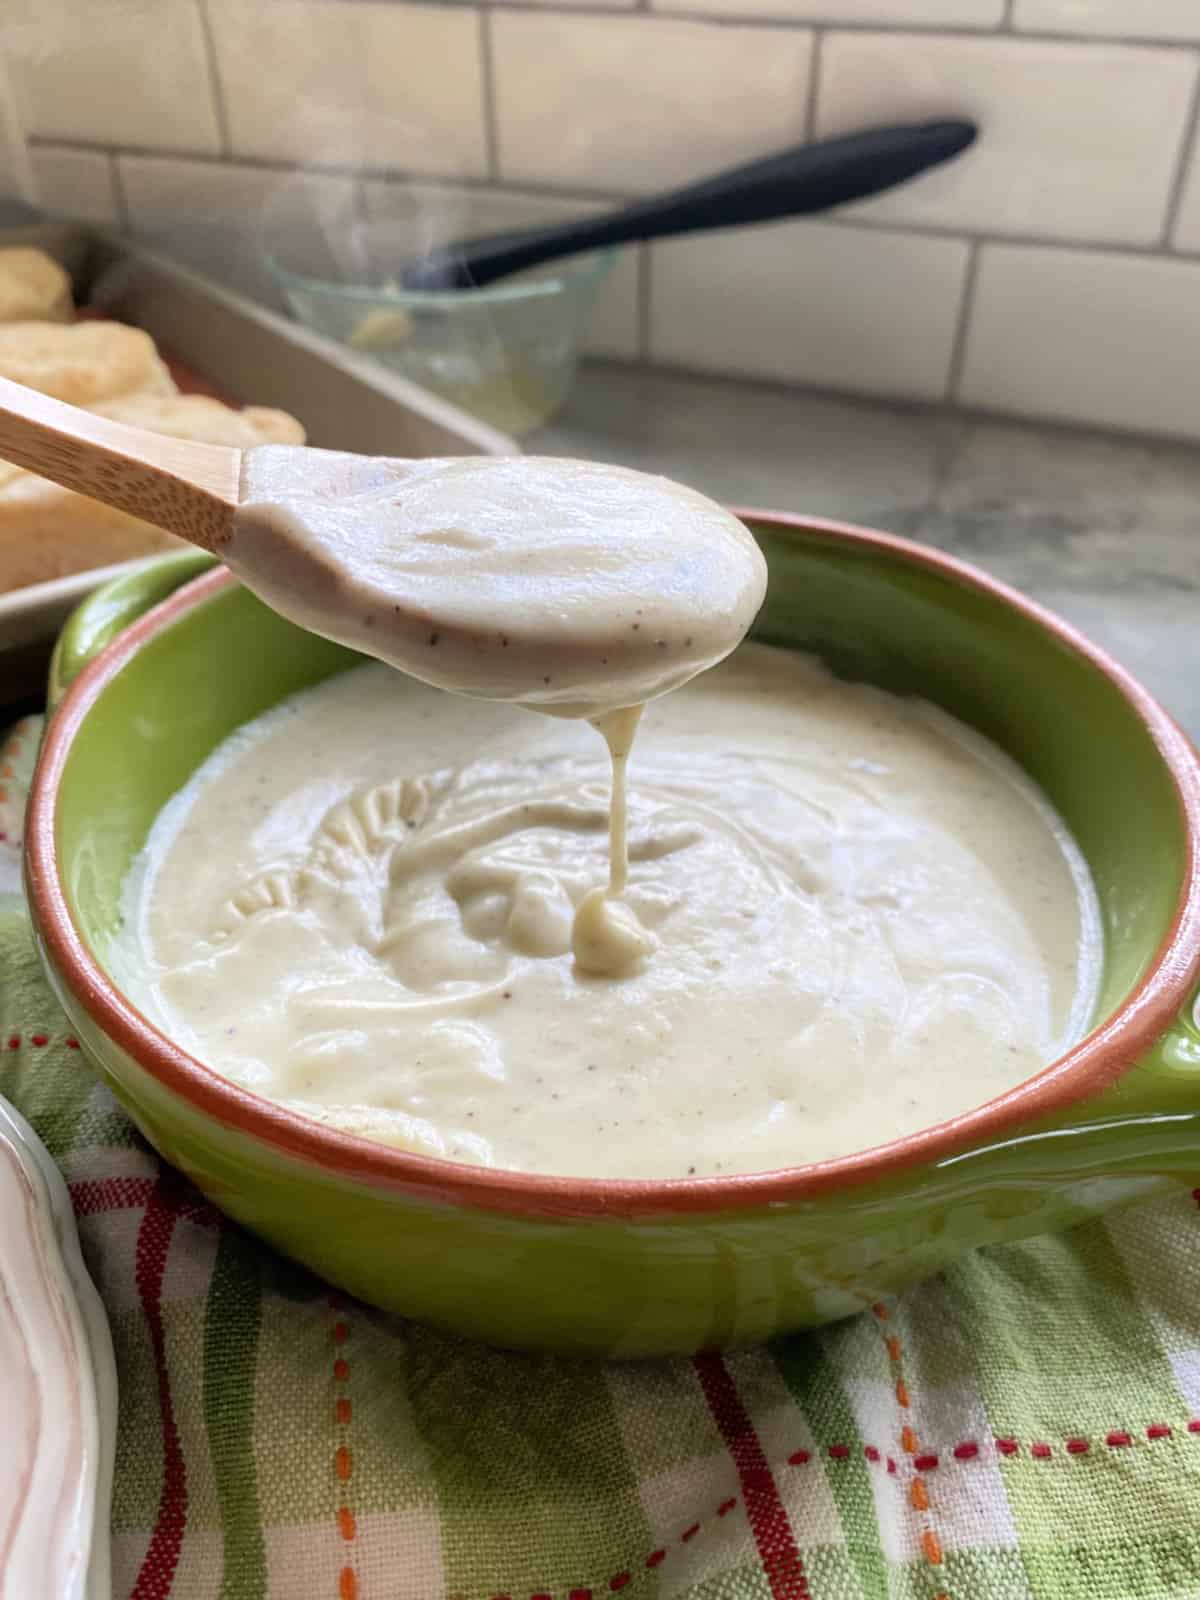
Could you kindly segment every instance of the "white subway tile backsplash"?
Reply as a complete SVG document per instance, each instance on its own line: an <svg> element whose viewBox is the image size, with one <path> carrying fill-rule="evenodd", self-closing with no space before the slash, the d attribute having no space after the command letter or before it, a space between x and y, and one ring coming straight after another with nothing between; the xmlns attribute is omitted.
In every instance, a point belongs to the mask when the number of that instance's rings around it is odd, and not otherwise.
<svg viewBox="0 0 1200 1600"><path fill-rule="evenodd" d="M983 246L961 386L961 398L968 404L1006 412L1200 437L1200 264L1115 253L1000 245Z"/></svg>
<svg viewBox="0 0 1200 1600"><path fill-rule="evenodd" d="M355 211L355 181L349 178L165 158L120 157L119 164L131 231L148 243L243 292L278 305L281 299L261 257L264 244L286 241L292 233L319 217L334 243L349 237Z"/></svg>
<svg viewBox="0 0 1200 1600"><path fill-rule="evenodd" d="M314 230L335 256L353 257L364 219L399 217L417 196L429 221L429 241L586 215L624 197L672 187L802 141L889 122L969 114L981 124L977 146L946 168L842 214L625 248L601 285L584 346L592 354L867 393L951 401L990 410L1200 437L1200 140L1188 136L1200 92L1200 25L1200 0L521 0L501 5L400 0L1 0L3 57L13 89L0 110L0 189L32 192L47 211L113 225L126 213L136 235L251 295L281 303L262 252L272 241L291 257ZM973 295L966 295L973 249L979 252Z"/></svg>
<svg viewBox="0 0 1200 1600"><path fill-rule="evenodd" d="M111 157L92 151L44 146L34 148L30 153L39 206L52 214L108 225L114 225L120 220Z"/></svg>
<svg viewBox="0 0 1200 1600"><path fill-rule="evenodd" d="M374 3L370 0L209 0L215 47L224 91L232 145L238 155L306 164L390 168L446 176L475 177L486 173L480 15L469 7Z"/></svg>
<svg viewBox="0 0 1200 1600"><path fill-rule="evenodd" d="M1014 23L1018 29L1064 33L1080 36L1106 36L1117 38L1200 40L1200 9L1195 0L1015 0Z"/></svg>
<svg viewBox="0 0 1200 1600"><path fill-rule="evenodd" d="M813 45L805 30L730 26L646 16L608 16L502 11L492 17L500 176L505 183L547 183L569 188L645 192L685 181L801 140Z"/></svg>
<svg viewBox="0 0 1200 1600"><path fill-rule="evenodd" d="M196 0L121 0L121 4L104 4L91 0L5 0L3 38L26 132L44 138L179 150L218 151L219 132L202 26Z"/></svg>
<svg viewBox="0 0 1200 1600"><path fill-rule="evenodd" d="M1057 239L1132 244L1154 244L1165 226L1170 190L1199 68L1191 52L998 36L983 37L867 33L830 33L823 44L818 113L819 132L829 134L893 119L969 115L982 125L977 145L959 159L895 192L855 207L855 214L874 220Z"/></svg>
<svg viewBox="0 0 1200 1600"><path fill-rule="evenodd" d="M1006 0L649 0L653 9L663 11L705 12L730 17L758 17L820 23L829 25L884 24L892 27L993 28L1003 20Z"/></svg>
<svg viewBox="0 0 1200 1600"><path fill-rule="evenodd" d="M451 186L411 186L371 180L364 183L365 213L370 219L409 219L418 206L429 220L426 248L449 240L568 220L608 209L605 202L524 194L492 188L455 189ZM639 274L641 247L619 250L611 270L601 284L582 346L587 353L611 358L633 360L640 354Z"/></svg>
<svg viewBox="0 0 1200 1600"><path fill-rule="evenodd" d="M653 358L671 364L846 390L929 399L940 398L947 384L966 275L968 247L964 241L891 232L874 233L833 223L799 221L664 242L651 247L650 347Z"/></svg>

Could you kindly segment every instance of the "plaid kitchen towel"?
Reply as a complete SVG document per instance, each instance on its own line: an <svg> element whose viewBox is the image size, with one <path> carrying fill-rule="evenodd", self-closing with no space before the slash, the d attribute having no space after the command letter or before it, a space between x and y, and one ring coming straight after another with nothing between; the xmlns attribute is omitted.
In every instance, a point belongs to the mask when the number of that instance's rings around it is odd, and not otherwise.
<svg viewBox="0 0 1200 1600"><path fill-rule="evenodd" d="M35 1126L69 1181L87 1260L110 1316L121 1388L113 1525L115 1596L146 1600L526 1600L854 1600L1200 1600L1200 1203L1187 1191L1057 1237L976 1253L938 1279L842 1324L737 1355L606 1367L498 1353L344 1300L228 1223L152 1154L86 1066L40 975L20 900L0 900L0 1089ZM0 760L0 855L14 847L37 723L23 723Z"/></svg>

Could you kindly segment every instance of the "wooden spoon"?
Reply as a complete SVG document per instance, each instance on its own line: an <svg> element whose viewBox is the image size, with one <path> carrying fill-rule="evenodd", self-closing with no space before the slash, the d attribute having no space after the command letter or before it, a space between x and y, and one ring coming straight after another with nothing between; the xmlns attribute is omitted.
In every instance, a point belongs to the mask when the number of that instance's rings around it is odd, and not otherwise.
<svg viewBox="0 0 1200 1600"><path fill-rule="evenodd" d="M231 447L164 436L98 416L0 377L0 457L71 489L149 522L216 554L230 540L239 500L243 450Z"/></svg>
<svg viewBox="0 0 1200 1600"><path fill-rule="evenodd" d="M765 562L744 524L703 496L660 478L594 463L529 457L403 460L272 444L241 449L168 437L102 418L0 377L0 457L157 526L220 556L259 597L287 618L444 689L587 717L640 703L680 684L726 655L742 639L765 593Z"/></svg>

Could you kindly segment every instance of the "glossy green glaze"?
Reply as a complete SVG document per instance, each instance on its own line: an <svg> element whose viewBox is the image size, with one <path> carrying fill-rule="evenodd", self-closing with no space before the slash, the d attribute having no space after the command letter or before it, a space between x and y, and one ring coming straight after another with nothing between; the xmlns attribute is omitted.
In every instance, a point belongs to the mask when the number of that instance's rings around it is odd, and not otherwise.
<svg viewBox="0 0 1200 1600"><path fill-rule="evenodd" d="M937 1270L967 1248L1061 1227L1200 1170L1200 1036L1189 1010L1103 1092L935 1159L892 1164L866 1181L715 1209L656 1207L654 1215L550 1215L440 1197L333 1164L322 1167L198 1109L115 1042L71 978L47 965L84 1046L152 1142L232 1216L362 1299L502 1344L608 1356L651 1355L744 1343L845 1314ZM756 521L772 576L758 636L820 653L839 673L930 698L991 736L1039 780L1066 817L1090 862L1102 903L1108 946L1102 1012L1115 1010L1144 975L1172 924L1189 858L1187 830L1172 776L1146 724L1107 676L1051 629L936 564L824 530L789 531ZM285 695L344 669L358 658L287 624L235 587L198 604L144 644L87 713L70 746L57 797L56 850L70 915L102 967L118 920L120 883L159 808L223 737ZM131 576L93 598L69 625L56 659L56 693L113 628L202 565L188 555Z"/></svg>

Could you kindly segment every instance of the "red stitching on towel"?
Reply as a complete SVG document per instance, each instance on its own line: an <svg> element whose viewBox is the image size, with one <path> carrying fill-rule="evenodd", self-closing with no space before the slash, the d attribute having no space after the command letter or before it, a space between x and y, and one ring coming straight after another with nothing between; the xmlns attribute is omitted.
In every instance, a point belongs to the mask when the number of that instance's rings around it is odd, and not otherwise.
<svg viewBox="0 0 1200 1600"><path fill-rule="evenodd" d="M27 1041L32 1047L42 1048L53 1042L53 1035L40 1030L27 1036ZM14 1051L20 1049L22 1044L22 1035L17 1031L8 1036L5 1042L8 1049ZM73 1036L67 1036L62 1042L69 1048L78 1050L80 1046L79 1041ZM4 835L0 834L0 840Z"/></svg>
<svg viewBox="0 0 1200 1600"><path fill-rule="evenodd" d="M1065 1440L1065 1448L1068 1453L1076 1455L1086 1454L1090 1448L1090 1443L1086 1438L1078 1437L1072 1437Z"/></svg>
<svg viewBox="0 0 1200 1600"><path fill-rule="evenodd" d="M682 1532L680 1536L680 1542L685 1543L689 1542L699 1533L701 1526L701 1522L695 1522Z"/></svg>
<svg viewBox="0 0 1200 1600"><path fill-rule="evenodd" d="M1173 1432L1172 1428L1168 1425L1159 1423L1147 1426L1145 1430L1146 1436L1148 1440L1154 1440L1171 1437Z"/></svg>
<svg viewBox="0 0 1200 1600"><path fill-rule="evenodd" d="M353 1455L344 1438L337 1443L333 1456L333 1469L338 1486L338 1505L335 1517L339 1537L342 1542L342 1562L338 1574L338 1600L358 1600L359 1588L354 1562L357 1523L351 1506L347 1503L354 1471ZM349 1327L345 1316L346 1300L335 1291L330 1291L326 1303L336 1318L331 1331L331 1339L336 1351L345 1345L349 1336ZM334 1411L335 1425L339 1431L348 1429L353 1415L350 1397L343 1392L335 1395ZM340 1353L335 1355L331 1367L334 1383L341 1392L350 1378L350 1363Z"/></svg>
<svg viewBox="0 0 1200 1600"><path fill-rule="evenodd" d="M1105 1441L1106 1445L1111 1448L1125 1447L1132 1445L1132 1437L1128 1432L1121 1430L1115 1430L1107 1434Z"/></svg>
<svg viewBox="0 0 1200 1600"><path fill-rule="evenodd" d="M830 1457L835 1460L843 1460L848 1458L851 1454L850 1447L845 1444L833 1444L828 1447L828 1452Z"/></svg>
<svg viewBox="0 0 1200 1600"><path fill-rule="evenodd" d="M974 1459L979 1454L979 1446L974 1440L968 1440L956 1445L952 1453L955 1459L962 1461Z"/></svg>
<svg viewBox="0 0 1200 1600"><path fill-rule="evenodd" d="M930 1453L919 1455L914 1459L913 1465L917 1471L924 1472L935 1469L939 1463L938 1455Z"/></svg>
<svg viewBox="0 0 1200 1600"><path fill-rule="evenodd" d="M1030 1452L1032 1457L1036 1459L1044 1459L1049 1458L1052 1454L1051 1446L1047 1442L1038 1441L1030 1444Z"/></svg>

